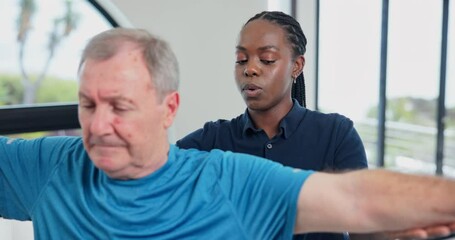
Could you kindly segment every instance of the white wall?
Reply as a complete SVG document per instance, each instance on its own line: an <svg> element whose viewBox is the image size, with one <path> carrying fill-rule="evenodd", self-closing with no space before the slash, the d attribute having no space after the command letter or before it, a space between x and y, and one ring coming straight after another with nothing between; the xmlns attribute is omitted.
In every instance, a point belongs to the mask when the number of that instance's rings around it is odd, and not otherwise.
<svg viewBox="0 0 455 240"><path fill-rule="evenodd" d="M316 35L317 31L315 23L316 21L316 0L302 0L297 2L296 18L300 23L305 35L307 39L307 50L305 54L305 62L304 71L306 86L306 91L307 95L306 99L307 101L307 105L310 109L314 109L315 101L315 95L316 87L315 89L316 65Z"/></svg>
<svg viewBox="0 0 455 240"><path fill-rule="evenodd" d="M31 222L29 221L18 221L1 219L0 217L0 240L33 240L33 227Z"/></svg>
<svg viewBox="0 0 455 240"><path fill-rule="evenodd" d="M11 222L6 220L0 219L0 239L12 239L12 235L11 230L12 232L11 226Z"/></svg>

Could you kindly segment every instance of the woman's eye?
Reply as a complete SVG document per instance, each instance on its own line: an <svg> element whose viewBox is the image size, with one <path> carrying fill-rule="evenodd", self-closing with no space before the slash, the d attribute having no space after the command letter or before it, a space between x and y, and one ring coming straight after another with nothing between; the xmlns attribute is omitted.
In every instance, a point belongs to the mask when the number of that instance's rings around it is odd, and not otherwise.
<svg viewBox="0 0 455 240"><path fill-rule="evenodd" d="M243 65L244 64L248 61L246 60L237 60L236 63L237 64Z"/></svg>
<svg viewBox="0 0 455 240"><path fill-rule="evenodd" d="M261 62L263 62L265 64L272 64L276 62L276 60L261 60Z"/></svg>

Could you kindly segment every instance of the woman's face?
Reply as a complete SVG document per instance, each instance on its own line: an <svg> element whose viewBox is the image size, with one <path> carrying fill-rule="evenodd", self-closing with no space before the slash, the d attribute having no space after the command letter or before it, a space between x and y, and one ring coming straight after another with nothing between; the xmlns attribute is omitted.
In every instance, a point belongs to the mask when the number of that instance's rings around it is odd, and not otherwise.
<svg viewBox="0 0 455 240"><path fill-rule="evenodd" d="M290 108L292 105L291 95L292 81L292 76L296 76L303 66L298 66L297 61L294 60L291 46L287 39L287 33L278 25L265 20L258 19L250 22L244 27L240 33L238 44L236 50L235 79L241 94L250 111L267 111L280 106Z"/></svg>

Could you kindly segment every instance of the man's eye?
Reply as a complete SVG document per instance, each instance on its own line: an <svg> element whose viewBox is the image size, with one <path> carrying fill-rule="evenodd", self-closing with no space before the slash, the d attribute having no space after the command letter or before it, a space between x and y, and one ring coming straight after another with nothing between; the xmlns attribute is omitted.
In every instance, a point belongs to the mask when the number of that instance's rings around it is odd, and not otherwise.
<svg viewBox="0 0 455 240"><path fill-rule="evenodd" d="M81 107L85 109L91 109L95 108L95 105L93 104L80 104Z"/></svg>
<svg viewBox="0 0 455 240"><path fill-rule="evenodd" d="M127 108L123 106L114 106L114 111L119 112L123 112L128 111L128 108Z"/></svg>

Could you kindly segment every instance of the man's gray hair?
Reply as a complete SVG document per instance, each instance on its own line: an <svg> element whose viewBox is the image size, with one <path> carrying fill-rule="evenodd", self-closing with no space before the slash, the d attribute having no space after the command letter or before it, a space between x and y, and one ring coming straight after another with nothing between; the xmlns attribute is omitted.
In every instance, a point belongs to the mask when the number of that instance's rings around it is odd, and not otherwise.
<svg viewBox="0 0 455 240"><path fill-rule="evenodd" d="M90 39L83 52L79 65L78 73L80 72L82 64L88 59L99 60L99 61L106 60L117 54L126 43L131 43L136 45L141 50L153 83L156 88L160 101L167 93L178 90L179 80L179 72L177 59L168 44L164 41L142 29L120 28L113 28L97 35Z"/></svg>

